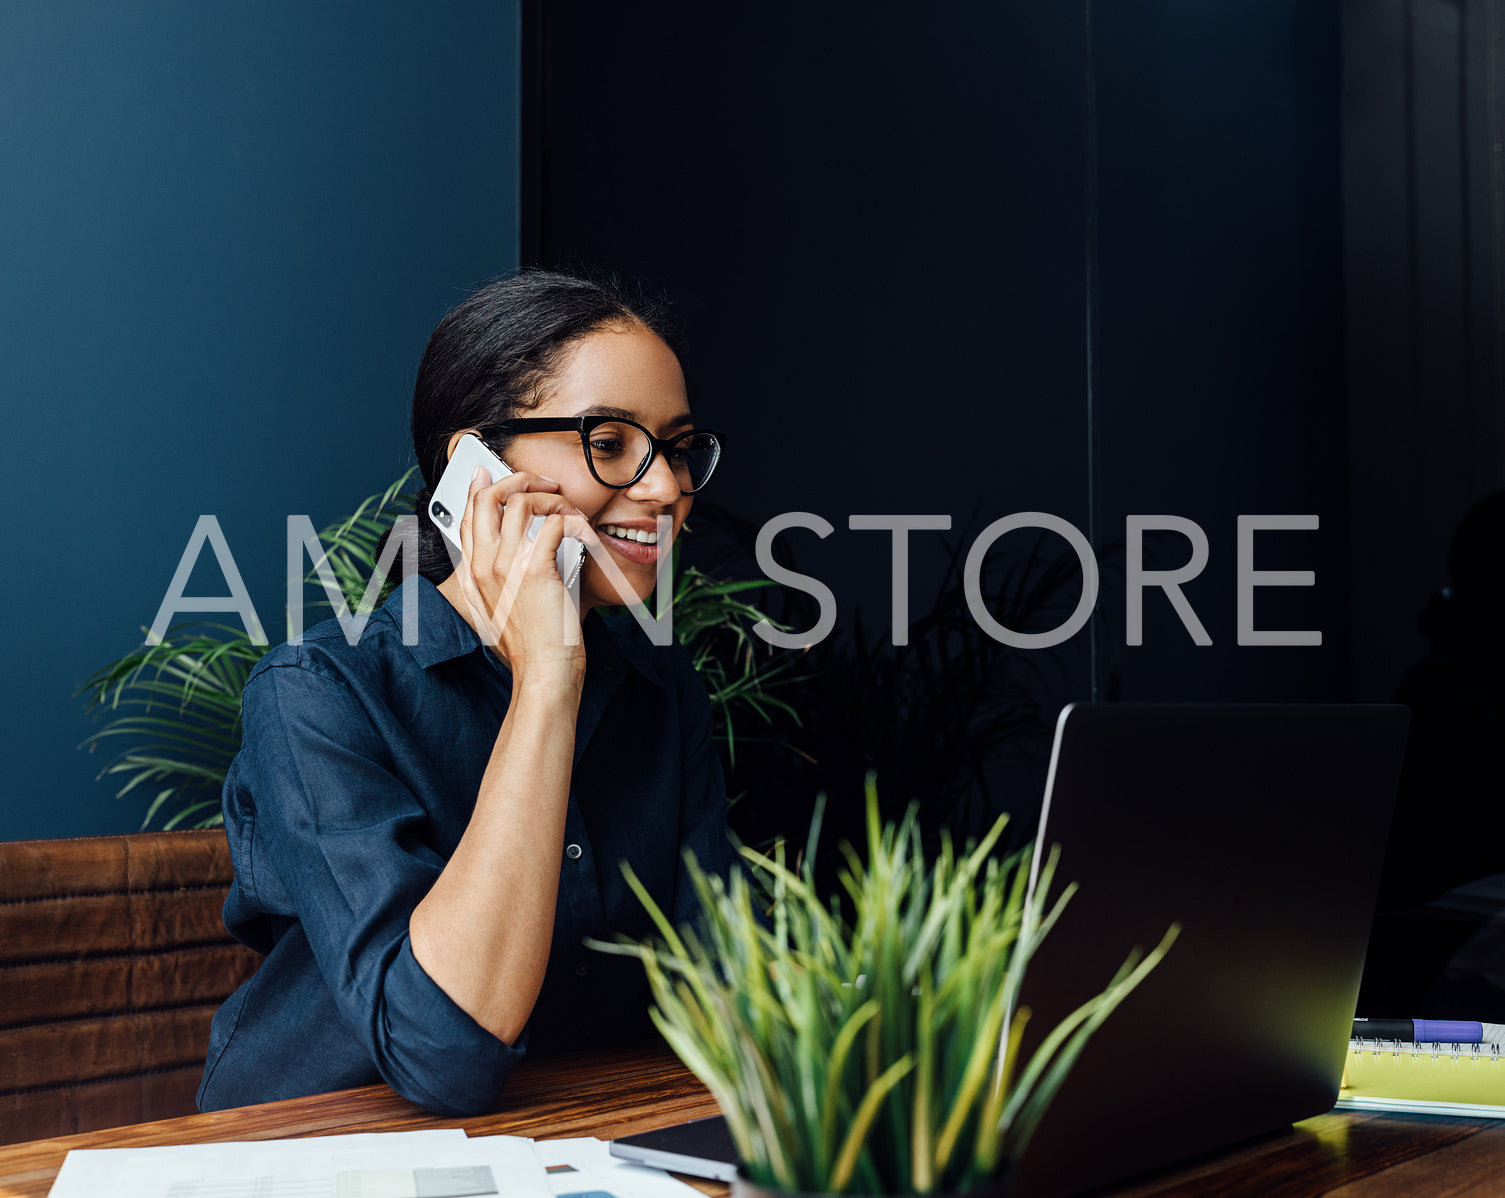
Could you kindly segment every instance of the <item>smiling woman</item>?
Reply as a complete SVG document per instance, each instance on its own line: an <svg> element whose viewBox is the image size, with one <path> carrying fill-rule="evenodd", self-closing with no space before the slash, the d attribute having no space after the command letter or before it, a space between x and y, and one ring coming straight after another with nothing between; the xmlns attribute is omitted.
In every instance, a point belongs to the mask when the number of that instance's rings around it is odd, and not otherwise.
<svg viewBox="0 0 1505 1198"><path fill-rule="evenodd" d="M713 432L694 429L679 360L662 336L641 323L599 328L565 348L557 373L535 391L532 417L497 419L467 430L489 441L515 472L528 472L557 485L558 494L574 506L565 519L583 518L623 573L612 579L593 558L583 570L580 592L581 608L637 602L653 589L655 564L670 546L658 544L657 519L665 515L671 519L671 542L689 511L692 493L706 482L719 456L719 440ZM459 595L459 579L453 574L439 589L453 599ZM447 455L452 455L462 433L458 430L448 438Z"/></svg>
<svg viewBox="0 0 1505 1198"><path fill-rule="evenodd" d="M224 913L230 932L267 959L216 1014L199 1104L207 1110L384 1081L406 1097L442 1114L474 1113L494 1106L508 1072L524 1052L618 1040L646 1029L642 973L584 952L583 938L649 932L646 916L618 870L623 859L679 922L696 918L698 902L680 867L684 848L722 876L731 868L724 789L706 692L681 646L653 647L632 616L605 617L597 608L642 600L720 452L717 435L695 428L671 329L660 307L572 276L530 271L488 286L446 316L431 338L417 377L411 430L426 487L420 495L418 589L398 588L353 646L333 619L267 654L248 677L243 699L244 743L227 776L222 807L236 875ZM423 514L446 463L466 432L485 441L514 471L493 484L478 470L461 519L459 561ZM565 535L597 549L581 574L578 610L554 563ZM418 642L403 644L403 608L419 603Z"/></svg>

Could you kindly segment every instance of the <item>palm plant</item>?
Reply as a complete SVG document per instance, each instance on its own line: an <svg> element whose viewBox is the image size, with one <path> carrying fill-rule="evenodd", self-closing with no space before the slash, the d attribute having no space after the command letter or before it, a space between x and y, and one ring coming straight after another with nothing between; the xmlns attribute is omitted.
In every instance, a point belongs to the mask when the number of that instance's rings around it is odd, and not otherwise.
<svg viewBox="0 0 1505 1198"><path fill-rule="evenodd" d="M240 700L248 674L270 647L254 644L244 629L217 623L174 626L157 645L144 644L85 679L76 694L88 696L88 711L108 720L83 743L91 752L104 743L130 742L130 747L113 758L98 774L124 780L116 797L151 794L141 826L143 830L159 819L164 829L219 825L220 794L227 769L241 744ZM789 680L789 661L777 659L749 631L764 614L740 595L767 582L725 582L688 568L677 574L674 602L675 627L709 690L720 738L730 756L734 756L734 726L744 715L763 721L778 713L797 719L793 708L771 692L772 686ZM323 557L306 574L305 583L317 582L321 569L332 572L350 612L371 611L364 601L383 537L398 517L412 512L415 495L408 490L415 468L406 472L382 493L366 498L350 516L319 531ZM385 578L375 601L379 604L389 595L397 579ZM314 602L330 608L326 598Z"/></svg>
<svg viewBox="0 0 1505 1198"><path fill-rule="evenodd" d="M984 1184L1018 1158L1089 1037L1162 958L1180 930L1176 924L1148 956L1135 949L1106 986L1048 1033L1026 1062L1019 1055L1028 1012L1017 1005L1026 966L1075 891L1072 885L1047 904L1058 854L1042 864L1034 904L1024 904L1031 851L1001 861L992 855L1008 816L1001 816L984 838L957 854L947 836L933 865L925 862L913 804L902 822L881 825L872 774L866 783L867 859L843 842L842 895L826 900L817 893L812 870L819 813L799 867L789 868L781 845L771 857L746 848L741 851L772 905L770 922L743 873L733 871L728 884L688 864L704 910L700 932L673 928L626 865L623 871L660 930L659 941L594 945L643 960L654 997L653 1021L688 1068L706 1084L722 1109L749 1181L793 1192L892 1194L961 1192Z"/></svg>
<svg viewBox="0 0 1505 1198"><path fill-rule="evenodd" d="M801 716L792 704L771 692L772 685L805 681L807 676L792 673L799 658L793 655L775 656L751 631L756 622L768 618L761 609L738 596L748 591L773 586L769 580L719 580L695 568L676 569L673 605L676 635L689 650L696 669L707 688L717 719L718 735L734 768L736 760L735 714L741 710L769 725L778 714L799 725ZM672 549L677 568L679 544Z"/></svg>

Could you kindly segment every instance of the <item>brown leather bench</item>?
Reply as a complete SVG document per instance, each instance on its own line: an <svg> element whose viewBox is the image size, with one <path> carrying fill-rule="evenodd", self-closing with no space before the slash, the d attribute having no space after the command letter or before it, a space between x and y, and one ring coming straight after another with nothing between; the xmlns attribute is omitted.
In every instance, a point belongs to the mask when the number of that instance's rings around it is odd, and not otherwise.
<svg viewBox="0 0 1505 1198"><path fill-rule="evenodd" d="M221 909L233 873L222 829L0 843L0 1143L10 1143L192 1113L206 1053L210 1022L217 1007L259 964L261 957L233 941L223 927Z"/></svg>

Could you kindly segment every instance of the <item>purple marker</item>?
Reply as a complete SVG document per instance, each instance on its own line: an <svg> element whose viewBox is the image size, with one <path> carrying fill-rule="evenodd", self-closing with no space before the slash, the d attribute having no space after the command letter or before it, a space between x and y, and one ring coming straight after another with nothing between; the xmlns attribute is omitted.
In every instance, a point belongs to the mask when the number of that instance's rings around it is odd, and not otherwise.
<svg viewBox="0 0 1505 1198"><path fill-rule="evenodd" d="M1396 1040L1421 1043L1462 1043L1477 1044L1486 1041L1483 1023L1469 1021L1372 1019L1354 1018L1352 1036L1358 1038Z"/></svg>

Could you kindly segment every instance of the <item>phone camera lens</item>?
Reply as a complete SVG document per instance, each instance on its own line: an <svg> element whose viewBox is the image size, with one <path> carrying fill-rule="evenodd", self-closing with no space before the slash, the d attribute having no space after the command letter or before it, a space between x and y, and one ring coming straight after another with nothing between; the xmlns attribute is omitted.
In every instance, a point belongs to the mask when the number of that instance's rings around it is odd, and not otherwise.
<svg viewBox="0 0 1505 1198"><path fill-rule="evenodd" d="M431 514L437 523L446 529L453 525L453 516L443 504L436 500L431 505Z"/></svg>

